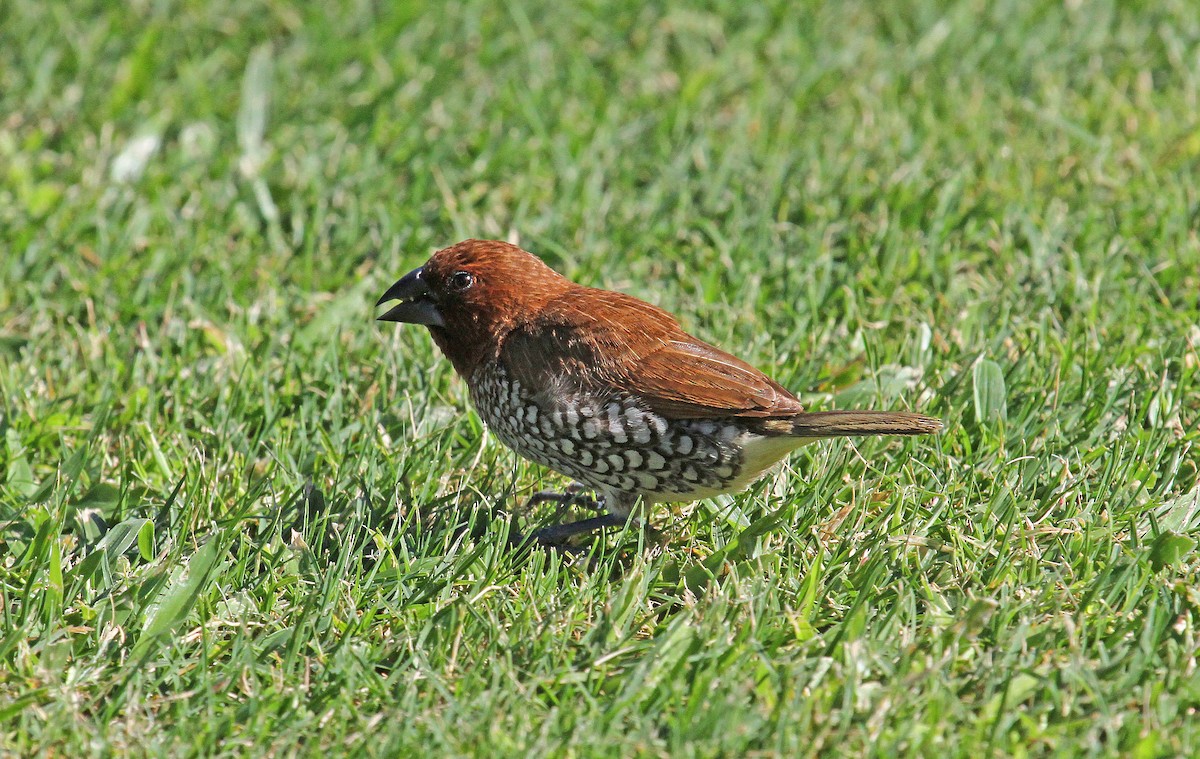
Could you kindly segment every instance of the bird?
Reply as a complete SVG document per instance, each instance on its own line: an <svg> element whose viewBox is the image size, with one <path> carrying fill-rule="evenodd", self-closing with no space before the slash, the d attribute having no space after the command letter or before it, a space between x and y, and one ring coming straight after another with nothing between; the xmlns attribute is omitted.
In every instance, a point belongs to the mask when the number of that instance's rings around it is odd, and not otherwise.
<svg viewBox="0 0 1200 759"><path fill-rule="evenodd" d="M423 325L468 388L470 401L495 437L522 457L574 479L576 484L563 493L539 493L533 498L570 503L585 489L594 492L598 516L541 528L535 535L542 545L565 545L573 536L635 522L655 504L695 500L743 490L796 449L817 440L841 436L918 435L938 432L943 426L937 418L909 412L837 410L807 412L795 394L744 361L686 332L671 313L627 294L580 285L564 277L533 254L503 241L469 239L436 252L422 265L389 286L376 305L398 302L376 318L382 321Z"/></svg>

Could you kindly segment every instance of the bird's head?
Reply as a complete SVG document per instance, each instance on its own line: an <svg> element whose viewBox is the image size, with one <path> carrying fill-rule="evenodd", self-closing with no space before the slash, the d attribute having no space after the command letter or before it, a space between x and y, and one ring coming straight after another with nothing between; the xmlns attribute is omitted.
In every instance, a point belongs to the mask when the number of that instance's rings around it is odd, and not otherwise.
<svg viewBox="0 0 1200 759"><path fill-rule="evenodd" d="M428 327L436 343L462 376L469 377L478 364L493 355L508 332L535 316L549 302L575 286L531 254L515 246L501 241L467 240L437 252L422 266L410 272L392 285L379 300L377 306L394 300L400 302L378 317L379 320L420 324Z"/></svg>

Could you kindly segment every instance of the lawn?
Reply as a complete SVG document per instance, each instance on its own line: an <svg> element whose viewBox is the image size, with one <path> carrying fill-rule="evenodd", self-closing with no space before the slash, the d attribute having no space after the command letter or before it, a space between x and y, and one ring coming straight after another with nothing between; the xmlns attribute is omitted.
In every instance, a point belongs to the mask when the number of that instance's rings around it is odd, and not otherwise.
<svg viewBox="0 0 1200 759"><path fill-rule="evenodd" d="M1200 535L1200 10L1194 2L751 2L720 0L669 9L628 2L9 2L0 12L0 749L23 755L387 756L1114 755L1146 757L1199 754ZM421 328L374 322L376 297L434 250L470 236L515 240L576 281L631 293L677 313L687 329L764 369L815 408L915 409L944 419L936 437L832 441L805 448L744 495L655 510L661 541L628 529L592 543L583 558L509 546L508 535L552 520L554 510L522 508L530 493L565 481L517 458L488 436L459 381Z"/></svg>

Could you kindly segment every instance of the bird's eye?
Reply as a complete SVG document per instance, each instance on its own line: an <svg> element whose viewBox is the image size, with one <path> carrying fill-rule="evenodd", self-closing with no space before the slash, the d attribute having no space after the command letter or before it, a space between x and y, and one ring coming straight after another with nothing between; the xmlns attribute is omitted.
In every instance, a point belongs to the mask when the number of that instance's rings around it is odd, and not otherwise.
<svg viewBox="0 0 1200 759"><path fill-rule="evenodd" d="M451 284L454 289L460 291L468 289L473 285L475 280L473 275L466 271L458 271L451 276Z"/></svg>

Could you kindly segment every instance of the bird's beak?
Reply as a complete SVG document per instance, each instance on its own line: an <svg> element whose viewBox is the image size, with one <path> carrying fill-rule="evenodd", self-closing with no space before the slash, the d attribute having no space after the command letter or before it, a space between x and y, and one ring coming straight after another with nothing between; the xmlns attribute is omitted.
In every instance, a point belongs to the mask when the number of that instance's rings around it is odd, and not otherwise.
<svg viewBox="0 0 1200 759"><path fill-rule="evenodd" d="M402 301L380 316L378 320L444 327L445 323L432 293L425 280L423 268L418 268L403 277L392 285L377 302L377 306L393 300Z"/></svg>

